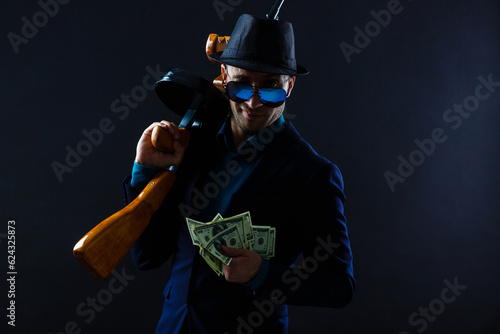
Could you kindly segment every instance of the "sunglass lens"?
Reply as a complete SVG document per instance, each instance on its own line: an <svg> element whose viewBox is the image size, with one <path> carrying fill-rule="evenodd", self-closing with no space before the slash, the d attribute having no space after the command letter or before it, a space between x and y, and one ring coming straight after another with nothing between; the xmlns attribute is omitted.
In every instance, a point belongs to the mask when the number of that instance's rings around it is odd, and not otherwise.
<svg viewBox="0 0 500 334"><path fill-rule="evenodd" d="M274 88L261 88L259 91L260 99L264 105L271 107L276 107L281 105L286 100L287 96L286 92L284 89Z"/></svg>
<svg viewBox="0 0 500 334"><path fill-rule="evenodd" d="M237 102L242 102L248 100L252 97L253 93L253 87L252 87L248 85L231 81L227 83L226 88L226 92L229 98L234 101Z"/></svg>

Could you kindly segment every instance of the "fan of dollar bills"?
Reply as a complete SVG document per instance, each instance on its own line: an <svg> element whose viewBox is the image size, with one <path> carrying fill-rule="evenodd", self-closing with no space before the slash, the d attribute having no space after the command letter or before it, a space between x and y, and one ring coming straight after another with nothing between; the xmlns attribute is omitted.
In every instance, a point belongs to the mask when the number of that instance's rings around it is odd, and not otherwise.
<svg viewBox="0 0 500 334"><path fill-rule="evenodd" d="M200 222L186 217L188 230L189 230L193 244L200 247L200 254L211 268L219 275L223 275L223 264L229 265L231 261L231 257L224 255L220 249L221 245L233 248L246 249L252 250L259 254L263 259L268 259L274 256L275 248L275 238L276 232L275 228L268 226L260 226L252 225L250 213L246 212L229 218L224 218L219 214L210 222Z"/></svg>

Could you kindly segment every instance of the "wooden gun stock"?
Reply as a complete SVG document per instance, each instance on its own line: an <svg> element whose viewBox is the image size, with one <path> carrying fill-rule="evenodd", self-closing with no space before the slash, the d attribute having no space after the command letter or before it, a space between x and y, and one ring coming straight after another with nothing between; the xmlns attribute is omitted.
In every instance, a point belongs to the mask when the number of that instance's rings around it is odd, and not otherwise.
<svg viewBox="0 0 500 334"><path fill-rule="evenodd" d="M104 220L90 231L74 246L73 255L93 276L99 279L107 279L145 229L154 213L158 209L173 185L176 179L174 172L165 170L160 172L151 180L138 197L121 210ZM159 150L171 152L174 140L166 130L157 125L152 132L152 143ZM190 135L187 130L180 128L181 135L180 142L182 146L187 147Z"/></svg>

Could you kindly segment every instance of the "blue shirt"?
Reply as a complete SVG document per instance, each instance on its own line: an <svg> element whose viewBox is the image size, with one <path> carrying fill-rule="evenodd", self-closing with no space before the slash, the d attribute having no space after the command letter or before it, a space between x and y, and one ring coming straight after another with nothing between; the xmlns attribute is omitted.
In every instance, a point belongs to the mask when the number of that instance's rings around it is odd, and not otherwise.
<svg viewBox="0 0 500 334"><path fill-rule="evenodd" d="M249 138L236 149L232 142L230 117L228 118L221 128L217 135L217 142L223 153L215 162L205 181L205 186L210 182L218 185L218 194L211 200L209 204L202 212L200 218L205 221L210 221L215 217L217 213L223 213L228 205L234 192L238 189L252 171L260 157L262 151L265 146L259 140L258 133ZM151 168L134 163L130 185L133 187L144 187L159 170L156 168ZM263 284L267 276L269 265L268 260L263 260L261 268L258 274L249 282L244 284L251 289L255 290ZM282 114L272 126L279 129L285 122ZM228 174L229 167L234 173Z"/></svg>

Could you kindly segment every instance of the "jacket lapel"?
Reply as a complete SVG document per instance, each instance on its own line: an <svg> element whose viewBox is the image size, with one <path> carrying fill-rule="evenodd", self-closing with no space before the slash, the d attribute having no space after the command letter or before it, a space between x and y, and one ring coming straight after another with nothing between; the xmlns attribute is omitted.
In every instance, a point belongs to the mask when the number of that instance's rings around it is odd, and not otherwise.
<svg viewBox="0 0 500 334"><path fill-rule="evenodd" d="M255 196L257 192L287 164L294 156L298 150L298 144L300 141L300 136L288 120L283 129L279 132L275 133L275 138L266 147L263 151L253 170L238 190L234 193L223 216L241 213L240 211L244 210L245 204Z"/></svg>

